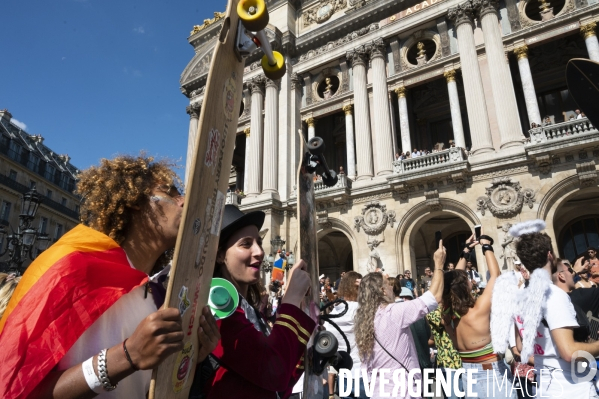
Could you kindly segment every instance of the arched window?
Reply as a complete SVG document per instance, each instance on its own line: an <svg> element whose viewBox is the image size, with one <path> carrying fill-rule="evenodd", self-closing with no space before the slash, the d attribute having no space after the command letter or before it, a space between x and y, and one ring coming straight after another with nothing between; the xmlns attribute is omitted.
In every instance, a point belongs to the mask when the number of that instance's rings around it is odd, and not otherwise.
<svg viewBox="0 0 599 399"><path fill-rule="evenodd" d="M561 232L559 243L561 256L574 262L577 257L584 255L588 247L599 247L599 216L587 216L576 219L568 224Z"/></svg>

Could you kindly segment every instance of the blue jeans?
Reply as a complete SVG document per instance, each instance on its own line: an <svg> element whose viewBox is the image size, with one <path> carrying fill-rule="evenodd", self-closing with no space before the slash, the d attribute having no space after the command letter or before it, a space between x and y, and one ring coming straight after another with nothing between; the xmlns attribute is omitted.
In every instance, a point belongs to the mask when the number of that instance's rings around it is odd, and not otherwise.
<svg viewBox="0 0 599 399"><path fill-rule="evenodd" d="M469 363L463 363L462 367L466 370L462 377L462 385L466 394L465 398L470 398L467 391L468 387L468 370L473 370L472 379L477 381L472 381L472 392L480 398L502 398L517 399L517 391L512 389L513 379L511 372L503 360L485 364L485 366L491 365L493 369L483 370L483 364Z"/></svg>
<svg viewBox="0 0 599 399"><path fill-rule="evenodd" d="M365 392L364 382L363 381L361 377L359 380L359 386L360 388L359 395L356 394L356 390L354 386L351 393L352 394L348 397L341 397L341 399L352 399L356 398L363 399L369 399Z"/></svg>

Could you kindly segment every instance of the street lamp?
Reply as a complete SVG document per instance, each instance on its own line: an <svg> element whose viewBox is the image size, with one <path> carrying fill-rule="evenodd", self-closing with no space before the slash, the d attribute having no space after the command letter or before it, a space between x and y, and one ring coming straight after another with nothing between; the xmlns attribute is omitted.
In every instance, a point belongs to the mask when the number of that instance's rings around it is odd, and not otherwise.
<svg viewBox="0 0 599 399"><path fill-rule="evenodd" d="M272 249L276 252L280 252L285 244L286 242L284 239L283 241L279 235L276 235L275 238L270 241Z"/></svg>
<svg viewBox="0 0 599 399"><path fill-rule="evenodd" d="M12 233L9 235L4 227L0 225L0 257L8 253L9 257L8 262L9 270L22 274L21 266L27 259L34 260L37 256L33 251L37 242L37 248L39 252L44 251L48 247L50 240L48 235L32 228L32 222L36 215L41 199L35 188L23 195L22 199L21 210L19 217L19 225L16 233L11 226ZM1 250L2 246L5 250Z"/></svg>

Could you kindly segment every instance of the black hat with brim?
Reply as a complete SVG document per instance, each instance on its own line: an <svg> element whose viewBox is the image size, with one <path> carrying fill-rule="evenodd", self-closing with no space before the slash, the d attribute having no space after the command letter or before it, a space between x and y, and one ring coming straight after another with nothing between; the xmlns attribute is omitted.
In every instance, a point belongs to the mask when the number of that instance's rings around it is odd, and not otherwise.
<svg viewBox="0 0 599 399"><path fill-rule="evenodd" d="M235 232L244 227L254 225L259 230L261 229L265 218L265 213L261 211L256 211L245 214L233 205L225 205L219 242L219 246L223 245L230 237Z"/></svg>

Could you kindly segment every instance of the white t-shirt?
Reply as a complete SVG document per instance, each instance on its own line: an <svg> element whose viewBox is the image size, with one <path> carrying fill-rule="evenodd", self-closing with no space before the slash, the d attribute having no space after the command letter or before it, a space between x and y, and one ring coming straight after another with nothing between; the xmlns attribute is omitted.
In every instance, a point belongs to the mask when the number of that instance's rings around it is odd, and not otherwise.
<svg viewBox="0 0 599 399"><path fill-rule="evenodd" d="M131 336L141 321L158 310L150 292L145 296L145 286L140 286L120 298L83 333L58 364L58 370L65 370L83 362L93 356L97 355L101 350L110 348L121 343ZM145 399L150 385L152 370L141 370L134 373L120 381L116 389L110 392L103 392L96 397L103 399ZM159 276L170 273L170 265L152 277L153 282L158 280ZM106 366L110 371L110 362Z"/></svg>
<svg viewBox="0 0 599 399"><path fill-rule="evenodd" d="M354 301L347 301L348 305L348 310L346 314L338 318L333 318L332 321L336 323L346 336L351 347L349 353L353 361L353 365L352 370L360 370L361 364L360 358L358 352L358 348L355 341L355 336L354 329L355 325L354 318L358 307L358 303ZM329 331L334 334L338 341L338 350L343 351L347 351L345 340L343 338L336 328L331 325L326 321L324 325L327 331ZM332 309L331 314L338 314L345 310L345 306L343 304L339 304Z"/></svg>
<svg viewBox="0 0 599 399"><path fill-rule="evenodd" d="M535 368L538 370L546 366L554 368L560 368L565 371L570 371L570 362L563 360L560 356L558 350L551 337L550 331L555 329L571 327L572 328L580 326L576 319L576 313L570 299L569 295L559 288L551 284L546 306L543 310L542 318L547 322L548 328L541 322L537 328L537 336L535 340L534 351L534 356ZM516 320L516 324L519 330L520 336L523 336L523 320L519 315Z"/></svg>

